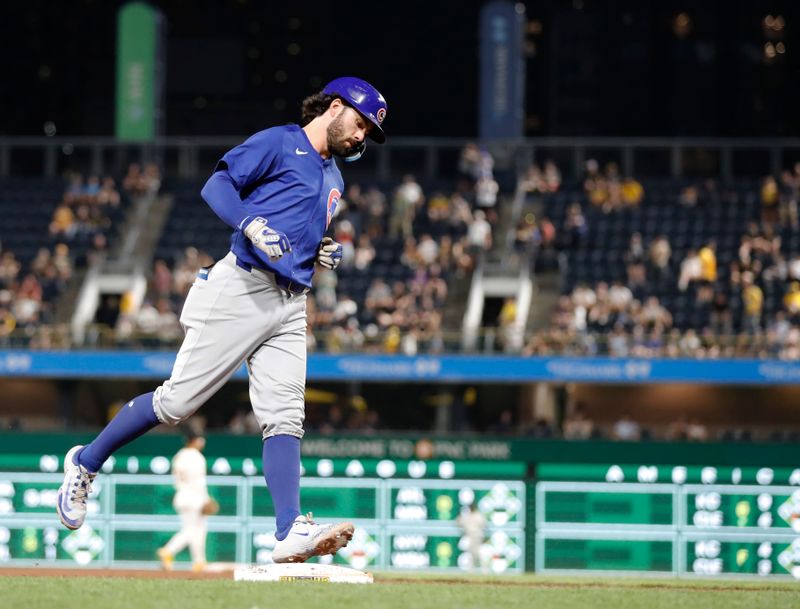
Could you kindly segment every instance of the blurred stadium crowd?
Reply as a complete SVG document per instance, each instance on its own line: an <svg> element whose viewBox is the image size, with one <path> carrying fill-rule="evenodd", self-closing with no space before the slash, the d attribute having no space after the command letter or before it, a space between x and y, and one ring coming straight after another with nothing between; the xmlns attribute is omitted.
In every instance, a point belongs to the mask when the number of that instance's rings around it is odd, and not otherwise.
<svg viewBox="0 0 800 609"><path fill-rule="evenodd" d="M587 160L583 179L565 183L555 162L534 163L504 190L494 175L492 154L474 143L461 150L456 179L425 184L409 173L395 184L350 184L333 220L331 232L344 246L343 262L338 272L318 271L309 304L309 349L332 352L433 353L459 350L464 294L452 295L453 287L467 285L476 266L489 252L513 265L527 258L539 274L560 273L560 293L546 328L520 327L514 298L508 298L494 321L499 339L491 348L526 355L609 355L614 357L763 358L795 359L800 353L800 235L797 231L800 165L756 183L748 179L722 185L712 179L690 181L674 178L642 181L621 174L617 164ZM123 295L117 313L96 320L114 327L88 335L89 346L173 348L181 341L180 308L199 267L209 265L226 249L228 230L199 199L197 183L163 183L157 166L132 164L122 177L69 174L61 182L6 180L0 183L0 202L4 215L0 261L0 344L38 349L65 348L73 344L65 314L74 300L74 288L87 269L105 259L123 229L126 209L139 197L173 194L175 201L149 273L147 294L141 306L131 306ZM504 208L515 195L524 197L523 212L510 221Z"/></svg>
<svg viewBox="0 0 800 609"><path fill-rule="evenodd" d="M768 175L760 184L747 181L722 186L710 178L694 183L677 180L655 181L646 189L633 177L620 177L616 164L608 164L603 172L590 160L581 190L544 196L543 207L556 224L555 239L564 279L563 292L553 313L551 326L528 337L522 353L532 355L571 354L646 357L730 358L741 357L796 359L800 351L800 236L797 231L797 201L800 188L800 164L777 179Z"/></svg>

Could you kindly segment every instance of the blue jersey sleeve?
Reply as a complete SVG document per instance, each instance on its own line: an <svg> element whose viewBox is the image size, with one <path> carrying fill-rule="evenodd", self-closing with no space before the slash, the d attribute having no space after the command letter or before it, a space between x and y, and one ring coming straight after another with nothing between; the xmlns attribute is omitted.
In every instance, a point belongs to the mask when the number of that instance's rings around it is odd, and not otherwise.
<svg viewBox="0 0 800 609"><path fill-rule="evenodd" d="M275 169L281 150L283 132L278 129L272 128L257 133L250 137L246 141L227 152L222 158L218 170L223 163L227 167L227 171L237 189L241 190L256 182Z"/></svg>
<svg viewBox="0 0 800 609"><path fill-rule="evenodd" d="M233 229L242 229L244 222L248 217L248 213L230 176L224 171L215 171L206 183L201 191L201 196L217 215Z"/></svg>

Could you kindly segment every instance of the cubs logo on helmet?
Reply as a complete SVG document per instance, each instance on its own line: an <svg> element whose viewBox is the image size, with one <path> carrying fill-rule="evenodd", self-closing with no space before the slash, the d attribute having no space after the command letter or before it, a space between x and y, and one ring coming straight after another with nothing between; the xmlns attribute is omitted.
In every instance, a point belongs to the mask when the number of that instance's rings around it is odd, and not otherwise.
<svg viewBox="0 0 800 609"><path fill-rule="evenodd" d="M368 132L368 137L378 143L384 143L386 138L381 125L386 115L387 104L382 94L369 83L359 78L353 77L340 77L330 82L323 88L322 92L329 95L337 95L354 108L373 124L373 128Z"/></svg>

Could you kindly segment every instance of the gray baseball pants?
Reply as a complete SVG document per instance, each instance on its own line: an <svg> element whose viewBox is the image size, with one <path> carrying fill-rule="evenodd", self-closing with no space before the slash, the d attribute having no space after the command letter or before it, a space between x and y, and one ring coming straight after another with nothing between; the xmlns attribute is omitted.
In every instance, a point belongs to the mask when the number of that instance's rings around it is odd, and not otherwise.
<svg viewBox="0 0 800 609"><path fill-rule="evenodd" d="M246 362L248 371L250 400L264 438L281 434L303 437L306 366L306 295L289 293L276 285L274 275L257 269L248 271L236 265L235 254L229 254L212 267L206 278L198 276L188 294L180 319L185 335L169 379L156 389L153 400L155 412L161 422L175 426L194 413Z"/></svg>

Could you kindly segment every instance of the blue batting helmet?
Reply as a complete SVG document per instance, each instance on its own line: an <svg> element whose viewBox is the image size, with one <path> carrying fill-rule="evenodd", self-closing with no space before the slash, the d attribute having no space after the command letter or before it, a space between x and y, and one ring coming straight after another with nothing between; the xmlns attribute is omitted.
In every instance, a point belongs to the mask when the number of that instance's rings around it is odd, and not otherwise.
<svg viewBox="0 0 800 609"><path fill-rule="evenodd" d="M353 107L375 126L369 131L369 137L377 143L384 143L386 138L381 125L385 118L387 110L387 104L380 92L364 80L354 77L340 77L329 82L324 88L322 92L328 95L335 95L341 97L345 102Z"/></svg>

